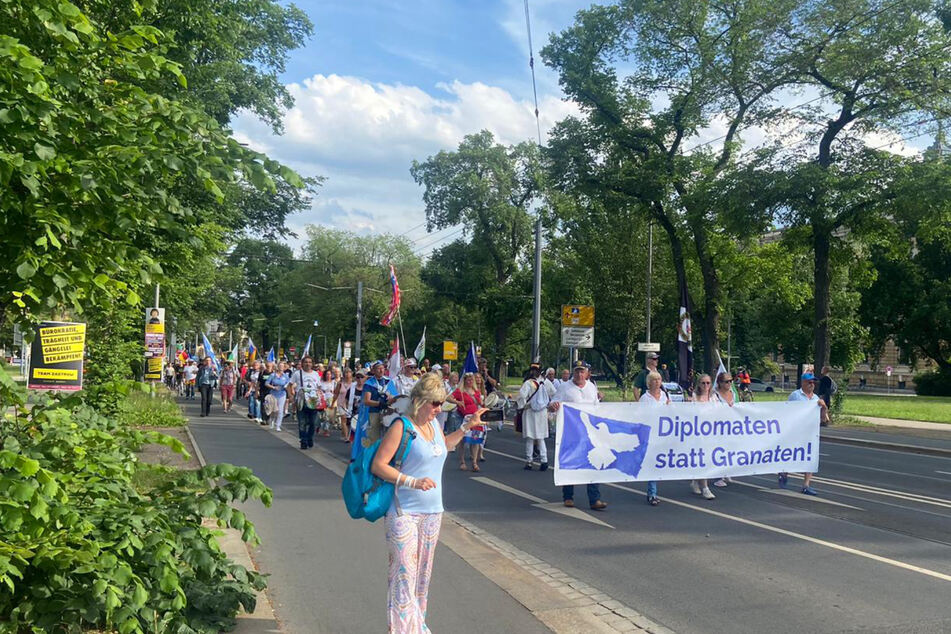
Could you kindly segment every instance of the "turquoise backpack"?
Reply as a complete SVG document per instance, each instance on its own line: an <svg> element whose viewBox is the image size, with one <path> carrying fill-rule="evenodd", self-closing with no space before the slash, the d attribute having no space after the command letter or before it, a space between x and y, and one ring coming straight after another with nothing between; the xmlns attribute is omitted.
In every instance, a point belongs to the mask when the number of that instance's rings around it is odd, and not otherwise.
<svg viewBox="0 0 951 634"><path fill-rule="evenodd" d="M343 478L342 489L343 498L349 514L353 519L362 518L372 522L385 515L390 507L395 489L394 484L383 480L371 473L371 465L382 441L382 438L369 447L364 449L349 465ZM416 433L411 422L405 417L401 417L403 424L403 435L399 446L390 464L399 470L403 462L409 453L411 445Z"/></svg>

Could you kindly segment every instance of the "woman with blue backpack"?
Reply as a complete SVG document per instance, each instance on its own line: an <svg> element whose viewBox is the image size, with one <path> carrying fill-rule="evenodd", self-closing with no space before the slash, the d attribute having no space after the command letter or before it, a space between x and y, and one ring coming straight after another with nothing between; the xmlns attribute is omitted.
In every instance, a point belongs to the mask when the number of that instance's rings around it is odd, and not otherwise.
<svg viewBox="0 0 951 634"><path fill-rule="evenodd" d="M411 390L408 414L394 421L381 441L372 462L373 475L396 486L384 523L389 556L388 623L390 632L403 634L430 632L425 623L428 591L443 512L441 477L448 451L460 443L469 427L481 424L481 416L486 410L480 409L466 419L457 431L445 435L435 418L448 396L439 373L426 373ZM409 444L404 456L396 457L398 450ZM409 443L403 442L406 432L414 438ZM396 459L396 466L391 464Z"/></svg>

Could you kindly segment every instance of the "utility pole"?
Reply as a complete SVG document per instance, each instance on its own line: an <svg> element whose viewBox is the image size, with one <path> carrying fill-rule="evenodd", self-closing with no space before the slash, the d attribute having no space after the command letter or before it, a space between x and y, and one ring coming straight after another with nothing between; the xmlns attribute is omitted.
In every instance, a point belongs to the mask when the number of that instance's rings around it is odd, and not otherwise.
<svg viewBox="0 0 951 634"><path fill-rule="evenodd" d="M357 294L356 301L357 305L356 316L356 333L355 340L354 363L355 368L361 357L362 322L363 314L362 308L363 294L363 281L357 281Z"/></svg>
<svg viewBox="0 0 951 634"><path fill-rule="evenodd" d="M542 233L542 225L541 218L537 218L535 226L534 297L533 324L532 347L532 362L540 362L540 332L541 310L541 273L542 251L541 247Z"/></svg>
<svg viewBox="0 0 951 634"><path fill-rule="evenodd" d="M282 326L279 322L278 329L279 327L278 337L278 341L277 350L278 358L280 355L281 346L282 330Z"/></svg>
<svg viewBox="0 0 951 634"><path fill-rule="evenodd" d="M648 230L648 258L647 275L646 298L646 307L647 311L646 318L646 342L651 343L651 304L652 282L652 258L653 256L652 221L649 221ZM646 366L646 360L649 353L645 352L645 368Z"/></svg>
<svg viewBox="0 0 951 634"><path fill-rule="evenodd" d="M535 242L534 303L531 360L535 362L540 362L540 332L541 310L541 257L542 223L539 211L535 226ZM531 26L528 0L524 0L526 27L529 52L529 60L533 89L538 147L540 153L542 148L542 140L541 136L533 51Z"/></svg>

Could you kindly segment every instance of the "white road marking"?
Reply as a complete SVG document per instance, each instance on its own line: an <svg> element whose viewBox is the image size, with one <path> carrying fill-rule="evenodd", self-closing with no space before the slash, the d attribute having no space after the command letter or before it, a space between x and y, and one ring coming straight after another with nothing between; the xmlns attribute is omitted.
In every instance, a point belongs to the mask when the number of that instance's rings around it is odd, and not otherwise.
<svg viewBox="0 0 951 634"><path fill-rule="evenodd" d="M944 508L951 508L951 500L949 500L905 492L899 492L891 491L870 485L855 483L817 476L813 476L812 481L863 492L910 501L937 506ZM802 479L802 476L794 474L789 474L790 478Z"/></svg>
<svg viewBox="0 0 951 634"><path fill-rule="evenodd" d="M951 472L941 471L937 470L934 472L941 474L947 475L951 475Z"/></svg>
<svg viewBox="0 0 951 634"><path fill-rule="evenodd" d="M823 457L828 457L830 454L820 452L819 455Z"/></svg>
<svg viewBox="0 0 951 634"><path fill-rule="evenodd" d="M531 501L538 504L545 504L548 502L543 499L505 484L483 476L475 476L470 479L496 488Z"/></svg>
<svg viewBox="0 0 951 634"><path fill-rule="evenodd" d="M586 521L613 529L614 527L596 518L591 516L580 509L566 507L560 502L556 502L550 503L545 500L505 484L483 476L475 476L470 479L528 500L533 502L533 506L539 508L573 518Z"/></svg>
<svg viewBox="0 0 951 634"><path fill-rule="evenodd" d="M843 552L935 578L947 582L951 582L951 575L871 553L843 545L741 517L714 510L709 508L661 497L667 503L728 520L758 528ZM644 491L620 484L608 483L606 486L643 495L647 495ZM522 458L487 448L485 450L521 462Z"/></svg>
<svg viewBox="0 0 951 634"><path fill-rule="evenodd" d="M865 509L858 507L830 500L822 497L814 496L809 496L792 491L779 489L761 489L769 493L798 499L810 502L814 502L834 505L861 511L865 511Z"/></svg>
<svg viewBox="0 0 951 634"><path fill-rule="evenodd" d="M941 481L945 481L944 479L926 475L887 469L860 465L852 463L835 461L825 461L824 464L828 464L846 466L854 468L897 475Z"/></svg>

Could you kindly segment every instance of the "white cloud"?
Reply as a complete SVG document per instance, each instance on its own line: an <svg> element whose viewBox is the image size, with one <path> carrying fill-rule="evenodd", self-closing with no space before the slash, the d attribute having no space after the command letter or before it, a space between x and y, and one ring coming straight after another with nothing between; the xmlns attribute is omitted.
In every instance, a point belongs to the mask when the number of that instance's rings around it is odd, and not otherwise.
<svg viewBox="0 0 951 634"><path fill-rule="evenodd" d="M306 175L320 175L327 178L312 209L291 219L291 227L301 235L304 224L317 223L359 231L386 231L401 233L424 220L422 192L408 173L413 160L423 160L440 150L455 149L464 136L488 128L501 143L509 144L536 139L534 107L530 102L517 99L504 89L478 82L468 84L457 81L436 86L436 96L414 86L368 82L359 78L334 75L316 75L302 82L288 85L296 105L284 115L284 136L277 136L250 114L242 114L234 121L235 137ZM578 111L573 104L548 96L540 106L543 136L559 120Z"/></svg>

